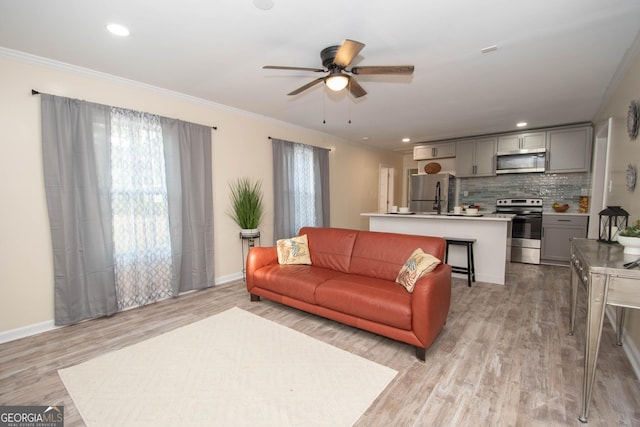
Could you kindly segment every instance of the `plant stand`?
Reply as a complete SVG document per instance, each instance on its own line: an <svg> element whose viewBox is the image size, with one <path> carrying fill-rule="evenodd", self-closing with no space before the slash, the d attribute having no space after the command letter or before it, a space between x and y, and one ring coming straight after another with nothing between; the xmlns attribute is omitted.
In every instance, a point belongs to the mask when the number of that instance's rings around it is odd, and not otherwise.
<svg viewBox="0 0 640 427"><path fill-rule="evenodd" d="M260 245L260 233L258 232L250 236L244 236L241 231L239 234L241 240L242 240L241 244L242 248L242 264L243 280L246 281L246 264L245 247L245 243L247 248L247 255L252 248L256 246L256 240L259 247Z"/></svg>

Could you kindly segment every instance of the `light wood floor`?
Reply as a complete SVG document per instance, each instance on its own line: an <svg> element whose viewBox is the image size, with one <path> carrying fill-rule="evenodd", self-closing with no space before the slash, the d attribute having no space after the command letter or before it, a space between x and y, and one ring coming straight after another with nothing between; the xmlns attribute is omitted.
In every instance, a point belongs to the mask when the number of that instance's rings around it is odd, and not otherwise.
<svg viewBox="0 0 640 427"><path fill-rule="evenodd" d="M583 321L578 321L575 336L567 336L569 312L568 268L511 264L507 286L476 283L470 289L464 280L454 278L451 309L445 329L427 352L426 364L418 361L411 346L400 343L267 301L251 303L243 282L230 283L148 306L0 345L0 405L65 405L66 427L84 425L57 373L58 369L74 365L104 353L127 346L236 306L397 370L399 374L358 421L359 426L579 426L578 416L581 408L584 332ZM589 426L640 426L640 385L622 348L615 345L615 335L606 319L589 417ZM581 289L578 320L585 317L585 294Z"/></svg>

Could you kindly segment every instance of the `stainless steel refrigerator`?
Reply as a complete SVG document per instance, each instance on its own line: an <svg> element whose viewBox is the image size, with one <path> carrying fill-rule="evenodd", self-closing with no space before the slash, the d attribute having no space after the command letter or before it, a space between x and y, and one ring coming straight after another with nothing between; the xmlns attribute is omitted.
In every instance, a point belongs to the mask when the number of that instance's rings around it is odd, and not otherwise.
<svg viewBox="0 0 640 427"><path fill-rule="evenodd" d="M411 176L410 185L410 197L409 210L412 212L437 212L439 203L441 213L447 213L453 206L455 195L455 177L447 173L439 174L417 174Z"/></svg>

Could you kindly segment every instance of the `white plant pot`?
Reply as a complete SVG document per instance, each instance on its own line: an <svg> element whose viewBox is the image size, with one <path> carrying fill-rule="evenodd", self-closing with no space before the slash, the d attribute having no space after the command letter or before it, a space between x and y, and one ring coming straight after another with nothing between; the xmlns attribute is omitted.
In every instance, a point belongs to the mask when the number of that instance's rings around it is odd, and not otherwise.
<svg viewBox="0 0 640 427"><path fill-rule="evenodd" d="M636 237L618 236L618 243L624 246L624 254L640 255L640 238Z"/></svg>
<svg viewBox="0 0 640 427"><path fill-rule="evenodd" d="M242 229L241 232L241 236L246 238L257 237L261 234L260 233L258 229Z"/></svg>

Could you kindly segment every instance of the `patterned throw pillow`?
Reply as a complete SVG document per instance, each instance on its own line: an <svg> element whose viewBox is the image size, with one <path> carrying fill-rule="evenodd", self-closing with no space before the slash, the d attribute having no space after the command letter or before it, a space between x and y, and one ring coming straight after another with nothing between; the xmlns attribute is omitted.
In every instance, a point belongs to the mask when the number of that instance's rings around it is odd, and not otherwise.
<svg viewBox="0 0 640 427"><path fill-rule="evenodd" d="M422 249L418 248L410 256L401 269L395 281L405 287L409 293L411 293L418 279L424 275L434 270L441 262L439 259L429 254L424 253Z"/></svg>
<svg viewBox="0 0 640 427"><path fill-rule="evenodd" d="M279 264L304 264L311 265L310 255L309 251L307 235L304 235L287 239L281 239L277 241L277 251Z"/></svg>

